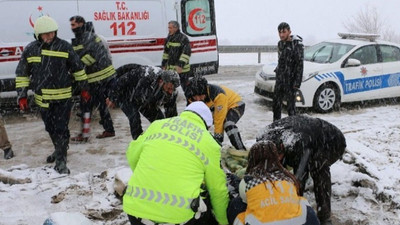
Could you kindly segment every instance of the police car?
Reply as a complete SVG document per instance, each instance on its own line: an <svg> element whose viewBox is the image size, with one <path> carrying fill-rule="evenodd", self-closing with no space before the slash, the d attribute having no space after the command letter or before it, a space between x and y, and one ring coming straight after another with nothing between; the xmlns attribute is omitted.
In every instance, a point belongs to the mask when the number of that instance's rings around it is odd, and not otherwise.
<svg viewBox="0 0 400 225"><path fill-rule="evenodd" d="M325 113L339 108L341 102L351 102L387 98L400 97L400 45L393 43L377 40L380 35L372 34L339 33L340 38L333 40L325 41L309 47L304 50L304 69L302 83L296 97L296 107L312 107L319 112ZM275 71L276 63L272 63L264 66L260 71L256 73L255 90L256 94L272 102L275 82Z"/></svg>

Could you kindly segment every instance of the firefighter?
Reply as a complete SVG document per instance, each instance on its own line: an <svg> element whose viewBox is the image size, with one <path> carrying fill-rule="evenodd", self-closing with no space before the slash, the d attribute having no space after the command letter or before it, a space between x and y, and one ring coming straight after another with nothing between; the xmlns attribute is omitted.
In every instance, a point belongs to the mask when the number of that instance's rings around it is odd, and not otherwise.
<svg viewBox="0 0 400 225"><path fill-rule="evenodd" d="M236 124L245 112L245 104L237 93L230 89L224 86L220 86L212 84L208 84L207 80L203 77L194 77L189 82L187 93L188 101L204 101L213 113L214 123L214 137L221 145L224 138L224 129L227 134L231 143L237 151L230 149L230 153L236 155L247 154L246 148L242 141L238 128Z"/></svg>
<svg viewBox="0 0 400 225"><path fill-rule="evenodd" d="M71 100L72 94L72 81L75 80L82 89L87 85L87 77L82 63L70 44L68 42L57 37L58 26L55 20L47 16L42 16L35 21L34 28L34 32L36 40L30 43L24 50L16 70L16 87L18 94L18 102L21 110L28 110L27 93L29 87L33 90L35 103L40 107L40 111L46 130L49 134L55 148L55 151L46 158L48 163L56 162L54 169L61 174L69 173L70 172L67 166L67 150L69 146L69 140L70 134L68 126L72 104Z"/></svg>
<svg viewBox="0 0 400 225"><path fill-rule="evenodd" d="M72 42L73 47L76 52L85 66L86 73L88 77L89 88L89 92L85 91L81 91L81 100L80 105L81 111L82 129L81 133L75 137L71 137L71 141L84 143L88 141L90 134L90 122L93 108L98 108L101 117L100 122L105 130L102 133L96 136L96 138L105 138L115 136L115 132L112 119L108 108L105 101L108 96L109 84L116 76L116 72L112 64L111 55L108 48L99 36L95 34L93 26L91 22L86 22L84 18L80 16L74 16L70 18L71 29L75 36Z"/></svg>
<svg viewBox="0 0 400 225"><path fill-rule="evenodd" d="M281 118L282 103L285 98L287 102L287 111L289 116L296 115L296 110L295 106L296 100L296 94L301 85L303 73L304 47L301 36L291 35L290 25L285 22L283 22L278 25L278 29L280 40L278 43L278 64L275 70L276 74L276 80L273 99L273 121L277 120Z"/></svg>
<svg viewBox="0 0 400 225"><path fill-rule="evenodd" d="M156 67L148 66L144 66L136 64L128 64L118 68L117 71L118 75L117 78L112 85L110 98L107 99L107 103L110 107L114 107L115 103L119 105L122 110L128 118L132 137L134 141L143 131L141 124L140 113L151 122L155 120L171 117L177 115L177 109L176 100L178 94L176 88L180 85L179 76L175 71L166 71ZM162 105L164 108L164 113L161 109Z"/></svg>
<svg viewBox="0 0 400 225"><path fill-rule="evenodd" d="M179 74L181 86L184 92L186 92L186 87L188 84L189 77L191 76L190 72L190 66L189 62L191 54L191 48L189 40L186 35L181 32L179 28L179 23L176 21L170 21L168 24L168 29L169 33L164 43L164 50L162 58L162 62L161 65L164 70L174 70Z"/></svg>
<svg viewBox="0 0 400 225"><path fill-rule="evenodd" d="M192 103L178 116L161 120L154 121L138 139L131 142L126 153L128 162L133 172L123 197L123 209L127 214L132 225L183 224L187 225L202 224L212 225L217 224L228 224L226 213L228 202L228 192L224 173L220 166L221 155L219 146L207 130L212 124L212 116L210 110L203 102L198 101ZM202 186L208 191L209 197L204 200ZM210 216L212 210L216 218Z"/></svg>
<svg viewBox="0 0 400 225"><path fill-rule="evenodd" d="M271 141L261 141L254 144L249 151L248 164L245 175L239 185L239 193L241 194L230 202L228 208L228 219L230 223L235 225L254 224L276 225L281 224L301 225L305 224L310 225L318 225L319 221L314 211L308 202L304 197L299 196L299 183L295 176L285 169L280 162L279 156L275 144Z"/></svg>
<svg viewBox="0 0 400 225"><path fill-rule="evenodd" d="M3 149L4 153L4 159L8 160L14 157L14 152L13 152L11 144L8 138L8 137L1 114L0 115L0 149Z"/></svg>
<svg viewBox="0 0 400 225"><path fill-rule="evenodd" d="M256 140L271 140L276 144L278 151L283 158L284 164L293 168L296 178L301 182L300 193L302 196L309 172L313 180L314 186L314 192L317 205L317 215L322 225L331 225L331 181L330 166L343 156L346 146L346 141L344 135L337 127L330 123L321 119L299 115L284 118L276 121L269 125L257 136Z"/></svg>

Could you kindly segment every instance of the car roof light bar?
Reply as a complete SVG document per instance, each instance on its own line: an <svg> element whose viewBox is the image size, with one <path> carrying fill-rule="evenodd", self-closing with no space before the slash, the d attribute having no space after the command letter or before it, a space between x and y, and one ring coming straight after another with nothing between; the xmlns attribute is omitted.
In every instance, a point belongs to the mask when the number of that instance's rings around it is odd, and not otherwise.
<svg viewBox="0 0 400 225"><path fill-rule="evenodd" d="M359 33L338 33L339 37L341 37L343 39L357 39L355 38L364 39L368 39L370 41L374 41L381 36L378 34Z"/></svg>

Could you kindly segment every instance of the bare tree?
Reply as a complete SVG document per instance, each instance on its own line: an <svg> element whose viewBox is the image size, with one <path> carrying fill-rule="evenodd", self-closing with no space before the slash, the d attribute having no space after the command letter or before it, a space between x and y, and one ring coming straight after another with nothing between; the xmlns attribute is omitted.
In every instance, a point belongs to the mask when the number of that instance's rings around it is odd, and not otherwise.
<svg viewBox="0 0 400 225"><path fill-rule="evenodd" d="M383 40L391 41L400 43L400 37L380 16L376 7L371 7L367 5L358 12L358 13L350 18L345 22L343 24L345 28L348 32L357 33L365 33L380 34Z"/></svg>

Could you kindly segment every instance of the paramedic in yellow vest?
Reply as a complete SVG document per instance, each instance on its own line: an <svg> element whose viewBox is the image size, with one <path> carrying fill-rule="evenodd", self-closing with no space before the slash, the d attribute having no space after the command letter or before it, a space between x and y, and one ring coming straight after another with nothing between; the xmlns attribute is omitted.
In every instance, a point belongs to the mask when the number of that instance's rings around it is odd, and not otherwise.
<svg viewBox="0 0 400 225"><path fill-rule="evenodd" d="M275 145L272 141L261 141L256 143L251 147L248 158L248 166L244 177L239 185L239 197L233 199L230 203L228 209L228 217L230 224L239 225L244 225L246 224L255 225L319 225L318 219L314 211L305 198L299 196L299 183L293 174L284 168L280 162L280 158Z"/></svg>
<svg viewBox="0 0 400 225"><path fill-rule="evenodd" d="M247 155L248 153L240 135L239 130L236 124L245 112L245 104L242 100L241 96L232 90L224 86L209 84L207 80L203 77L194 77L189 82L188 88L186 93L189 101L204 101L213 113L214 125L214 137L221 145L224 138L224 131L225 131L235 149L229 149L229 153L240 156Z"/></svg>
<svg viewBox="0 0 400 225"><path fill-rule="evenodd" d="M36 21L34 27L35 36L36 40L28 44L22 53L21 58L16 69L16 89L18 93L18 102L21 110L27 110L28 106L27 99L27 92L30 87L34 93L35 104L40 107L40 111L46 130L49 134L55 149L54 153L48 156L46 162L51 163L55 161L55 165L54 169L61 174L69 174L70 171L66 165L67 161L67 152L69 145L70 132L68 127L72 103L71 99L72 95L72 83L75 79L80 90L86 88L87 82L87 76L79 57L68 42L57 37L58 26L55 20L47 16L41 16Z"/></svg>
<svg viewBox="0 0 400 225"><path fill-rule="evenodd" d="M176 21L170 21L168 24L168 35L164 43L164 52L162 58L162 68L166 70L175 70L179 74L181 86L184 92L186 92L186 87L188 83L188 80L190 76L190 66L189 61L191 54L191 48L189 40L187 36L180 31L179 27L179 23Z"/></svg>
<svg viewBox="0 0 400 225"><path fill-rule="evenodd" d="M126 153L128 162L133 172L128 184L123 200L123 209L127 214L132 225L175 224L183 224L187 225L198 224L213 224L211 220L203 221L212 210L217 224L228 224L226 212L228 203L228 194L225 175L220 166L221 155L219 146L207 129L212 125L212 116L208 107L201 101L189 104L180 115L175 117L154 121L139 138L131 142ZM204 183L209 194L210 206L201 198L202 188Z"/></svg>

